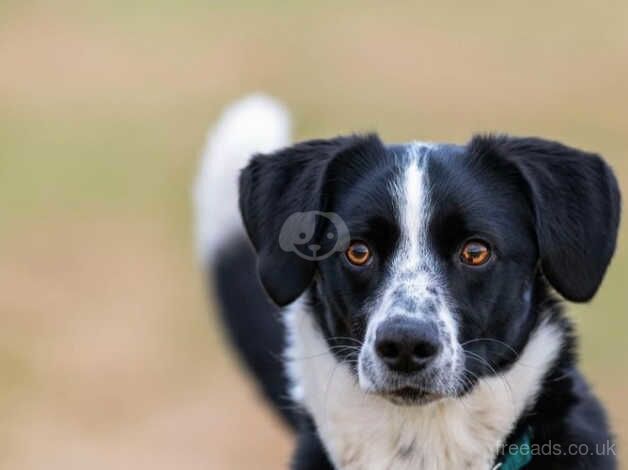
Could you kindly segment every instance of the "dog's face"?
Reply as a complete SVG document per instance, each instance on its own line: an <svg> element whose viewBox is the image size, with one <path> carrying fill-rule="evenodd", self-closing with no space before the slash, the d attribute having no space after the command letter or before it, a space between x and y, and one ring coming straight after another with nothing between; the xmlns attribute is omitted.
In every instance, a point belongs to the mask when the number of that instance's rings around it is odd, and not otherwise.
<svg viewBox="0 0 628 470"><path fill-rule="evenodd" d="M375 136L342 138L301 144L272 156L257 156L243 174L241 182L241 206L247 230L259 254L260 277L270 296L279 304L286 304L309 289L313 312L333 354L353 370L362 389L401 404L421 404L444 396L458 396L470 390L478 379L505 369L516 360L540 314L539 298L546 279L567 299L579 301L590 299L598 287L614 249L619 213L619 195L613 175L599 158L555 143L535 139L475 138L468 146L415 144L384 146ZM303 244L316 246L305 254L296 247Z"/></svg>
<svg viewBox="0 0 628 470"><path fill-rule="evenodd" d="M357 356L357 372L362 389L388 395L399 401L423 400L464 391L477 378L500 366L499 362L512 359L512 351L502 345L519 349L524 343L533 321L530 303L538 256L532 212L522 191L514 191L500 175L472 164L462 148L412 145L393 150L381 157L391 161L387 168L374 171L352 188L333 188L340 196L335 210L347 225L352 241L347 251L318 264L320 296L332 306L336 321L329 328L330 337L351 337L349 341L334 341L333 346L344 345ZM350 347L361 343L359 351Z"/></svg>

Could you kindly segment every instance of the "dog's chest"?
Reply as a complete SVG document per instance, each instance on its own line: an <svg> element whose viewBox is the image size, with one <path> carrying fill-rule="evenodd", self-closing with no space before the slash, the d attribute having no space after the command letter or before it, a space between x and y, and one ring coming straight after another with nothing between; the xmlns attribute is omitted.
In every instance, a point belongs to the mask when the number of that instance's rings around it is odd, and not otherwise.
<svg viewBox="0 0 628 470"><path fill-rule="evenodd" d="M496 455L503 431L492 428L485 423L475 422L470 426L468 422L462 422L458 416L451 416L446 407L434 406L422 413L401 413L374 407L367 409L362 408L347 412L332 407L325 411L322 419L316 419L319 431L337 468L350 470L367 469L424 469L428 470L453 469L491 469Z"/></svg>

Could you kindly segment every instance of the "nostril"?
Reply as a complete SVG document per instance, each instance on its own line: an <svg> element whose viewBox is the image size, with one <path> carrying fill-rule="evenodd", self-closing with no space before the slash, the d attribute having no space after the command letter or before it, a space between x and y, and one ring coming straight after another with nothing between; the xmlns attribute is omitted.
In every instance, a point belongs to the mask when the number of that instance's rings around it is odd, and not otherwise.
<svg viewBox="0 0 628 470"><path fill-rule="evenodd" d="M400 353L399 349L396 343L392 341L379 341L376 348L378 353L382 358L387 359L393 359L398 357Z"/></svg>
<svg viewBox="0 0 628 470"><path fill-rule="evenodd" d="M428 342L419 342L414 346L413 351L413 356L417 359L425 359L429 358L433 356L437 353L437 347L434 343Z"/></svg>

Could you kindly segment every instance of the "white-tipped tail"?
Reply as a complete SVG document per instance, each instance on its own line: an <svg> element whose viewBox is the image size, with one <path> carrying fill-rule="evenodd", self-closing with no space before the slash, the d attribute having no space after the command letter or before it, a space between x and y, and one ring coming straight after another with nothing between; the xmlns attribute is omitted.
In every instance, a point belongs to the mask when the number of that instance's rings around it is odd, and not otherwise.
<svg viewBox="0 0 628 470"><path fill-rule="evenodd" d="M291 126L289 113L282 104L270 97L260 94L253 94L241 99L226 108L216 125L209 132L194 190L194 199L196 215L196 225L197 247L200 258L204 262L210 261L218 248L229 238L243 229L238 206L238 176L241 169L246 165L253 154L270 152L290 144L291 138Z"/></svg>

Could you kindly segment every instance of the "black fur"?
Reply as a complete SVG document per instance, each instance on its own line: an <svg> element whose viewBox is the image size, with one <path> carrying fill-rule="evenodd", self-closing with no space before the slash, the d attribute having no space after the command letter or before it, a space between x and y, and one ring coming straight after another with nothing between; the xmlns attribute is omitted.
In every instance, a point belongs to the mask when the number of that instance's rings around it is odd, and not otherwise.
<svg viewBox="0 0 628 470"><path fill-rule="evenodd" d="M444 277L460 323L459 342L463 344L476 338L495 338L496 343L478 342L466 347L492 365L471 360L465 365L473 374L462 394L479 378L509 369L525 346L532 331L542 318L548 318L566 333L562 352L546 377L535 406L520 419L507 442L515 442L523 430L532 428L534 444L589 445L592 455L537 455L527 469L615 469L613 452L598 456L595 451L611 441L604 412L575 366L575 342L570 325L551 292L552 288L567 300L588 301L598 289L615 248L620 212L620 194L612 171L598 156L543 139L479 136L465 146L441 145L431 152L428 161L432 214L429 224L429 248L438 255L440 274ZM403 146L384 146L375 135L308 141L270 155L257 155L243 172L240 181L240 206L248 235L257 253L257 271L266 292L277 305L286 305L306 291L314 317L339 360L355 359L355 353L337 347L352 344L339 338L363 339L369 319L363 309L389 274L387 266L396 249L399 234L388 184L397 174L405 151ZM332 468L311 419L292 411L286 399L288 386L274 358L283 350L283 328L275 322L277 309L266 300L255 278L254 254L244 241L236 240L226 248L214 270L229 332L265 392L291 425L299 427L294 469ZM376 254L368 270L357 270L347 264L340 252L321 261L309 261L278 248L277 241L283 223L293 212L332 211L345 220L352 237L367 241ZM459 265L457 255L462 243L478 236L488 241L496 253L495 259L480 269L469 270ZM320 221L313 239L325 248L326 221Z"/></svg>
<svg viewBox="0 0 628 470"><path fill-rule="evenodd" d="M470 144L470 153L492 160L497 166L507 162L513 165L526 182L525 189L533 207L537 239L543 271L548 280L561 295L568 300L579 302L590 300L597 291L615 249L617 231L620 213L620 197L617 182L612 172L599 156L568 147L559 143L535 138L515 139L504 136L500 137L477 137Z"/></svg>
<svg viewBox="0 0 628 470"><path fill-rule="evenodd" d="M254 376L264 378L260 383L264 396L273 403L274 407L289 426L296 429L299 419L294 410L294 406L288 396L286 380L281 359L285 344L285 336L284 327L279 317L279 310L264 294L256 272L255 254L245 236L240 236L232 240L223 247L215 265L211 267L209 280L214 286L223 320L235 348L240 353L245 365Z"/></svg>

